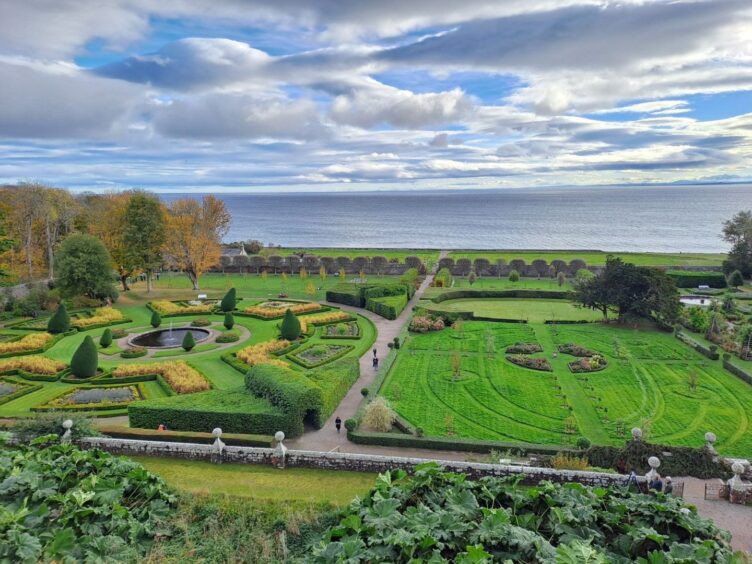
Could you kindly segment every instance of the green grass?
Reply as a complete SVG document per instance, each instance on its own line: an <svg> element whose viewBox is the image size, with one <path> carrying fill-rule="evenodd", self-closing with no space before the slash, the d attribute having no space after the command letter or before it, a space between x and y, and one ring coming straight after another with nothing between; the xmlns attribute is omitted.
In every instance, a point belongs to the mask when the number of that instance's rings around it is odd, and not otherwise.
<svg viewBox="0 0 752 564"><path fill-rule="evenodd" d="M529 264L534 260L542 259L548 262L557 259L569 262L575 259L582 259L589 265L604 265L607 254L621 257L624 261L643 266L720 266L725 258L725 254L699 253L642 253L591 251L518 251L510 250L488 251L466 251L458 250L450 252L449 256L455 260L462 258L468 258L472 260L479 258L486 258L493 264L501 257L508 262L514 259L523 259Z"/></svg>
<svg viewBox="0 0 752 564"><path fill-rule="evenodd" d="M132 459L142 464L149 470L165 479L168 484L182 491L193 493L223 494L261 500L327 502L342 505L349 503L355 496L364 495L372 486L376 476L370 473L332 471L300 468L289 468L282 470L273 467L242 464L224 464L220 465L204 462L155 457L136 456Z"/></svg>
<svg viewBox="0 0 752 564"><path fill-rule="evenodd" d="M192 356L201 353L214 350L220 348L221 344L211 343L206 343L195 346L191 351L186 351L181 348L169 349L155 352L153 356L155 358L159 358L175 356Z"/></svg>
<svg viewBox="0 0 752 564"><path fill-rule="evenodd" d="M565 300L551 299L483 299L461 298L463 299L448 300L429 306L429 310L450 312L469 311L477 316L501 319L519 319L537 323L549 320L567 320L571 321L588 320L598 320L603 317L599 312L578 307L571 302Z"/></svg>
<svg viewBox="0 0 752 564"><path fill-rule="evenodd" d="M458 437L517 442L571 445L578 436L585 436L596 444L621 444L626 438L617 432L618 422L627 432L636 425L646 430L651 443L698 447L704 443L704 432L713 431L718 437L717 448L721 453L736 456L752 456L752 387L725 371L718 362L710 361L665 332L596 323L581 325L512 324L474 321L465 323L462 333L449 329L440 332L409 336L379 393L391 400L398 413L430 436L448 436L451 430ZM588 374L573 374L566 365L576 359L565 354L552 355L558 344L573 342L602 354L610 365L604 370ZM533 356L547 357L553 368L553 373L533 371L512 364L504 358L504 348L517 341L539 343L544 351ZM456 350L461 354L461 374L455 381L452 377L452 357ZM690 392L687 377L692 370L698 374L698 388ZM574 424L575 432L565 433L567 423Z"/></svg>

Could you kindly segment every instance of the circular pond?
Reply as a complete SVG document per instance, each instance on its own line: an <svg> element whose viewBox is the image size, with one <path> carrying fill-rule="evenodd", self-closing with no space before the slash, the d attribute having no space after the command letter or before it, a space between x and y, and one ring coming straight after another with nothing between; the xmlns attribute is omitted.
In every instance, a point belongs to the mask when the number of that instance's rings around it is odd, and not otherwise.
<svg viewBox="0 0 752 564"><path fill-rule="evenodd" d="M157 348L168 348L181 346L184 337L186 333L192 333L196 343L206 340L210 335L210 331L204 329L194 328L176 328L172 329L161 329L138 335L129 340L130 345L135 346Z"/></svg>

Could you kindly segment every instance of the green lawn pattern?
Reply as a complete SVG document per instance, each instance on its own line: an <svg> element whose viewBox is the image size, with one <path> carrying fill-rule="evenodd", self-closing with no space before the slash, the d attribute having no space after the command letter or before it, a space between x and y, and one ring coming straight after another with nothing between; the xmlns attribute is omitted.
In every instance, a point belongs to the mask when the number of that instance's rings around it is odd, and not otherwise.
<svg viewBox="0 0 752 564"><path fill-rule="evenodd" d="M476 316L498 319L512 319L527 320L531 322L543 322L547 320L588 321L602 320L602 314L597 311L578 307L570 301L557 299L518 299L514 298L494 299L484 299L460 298L441 302L428 307L430 311L447 312L470 311Z"/></svg>

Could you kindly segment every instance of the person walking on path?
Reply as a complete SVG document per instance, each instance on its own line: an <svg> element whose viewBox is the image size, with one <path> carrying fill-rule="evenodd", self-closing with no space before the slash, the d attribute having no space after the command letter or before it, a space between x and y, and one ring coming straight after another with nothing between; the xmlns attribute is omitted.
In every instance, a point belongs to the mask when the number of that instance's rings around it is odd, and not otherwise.
<svg viewBox="0 0 752 564"><path fill-rule="evenodd" d="M335 420L335 426L338 434L340 433L341 429L342 421L340 417L338 415Z"/></svg>

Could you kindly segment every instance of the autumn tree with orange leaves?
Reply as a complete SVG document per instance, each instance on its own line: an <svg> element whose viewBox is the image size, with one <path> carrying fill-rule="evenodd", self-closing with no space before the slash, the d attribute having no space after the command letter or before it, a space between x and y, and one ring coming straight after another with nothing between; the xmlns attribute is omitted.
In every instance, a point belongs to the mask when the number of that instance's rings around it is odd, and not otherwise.
<svg viewBox="0 0 752 564"><path fill-rule="evenodd" d="M209 194L200 201L192 198L183 198L174 201L168 208L167 227L167 235L165 253L175 266L185 272L191 281L194 290L199 290L199 279L202 273L218 263L221 255L221 241L229 228L231 217L223 202Z"/></svg>

